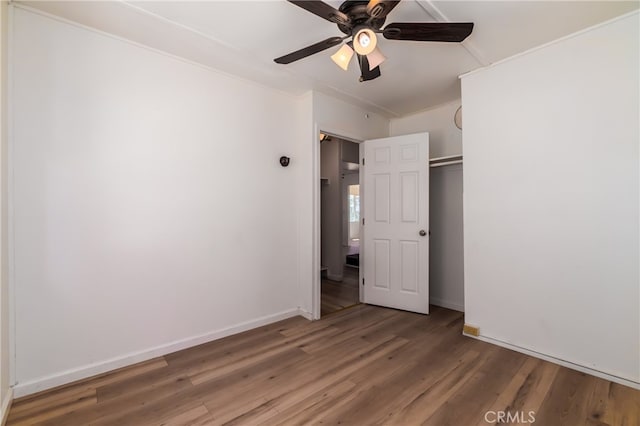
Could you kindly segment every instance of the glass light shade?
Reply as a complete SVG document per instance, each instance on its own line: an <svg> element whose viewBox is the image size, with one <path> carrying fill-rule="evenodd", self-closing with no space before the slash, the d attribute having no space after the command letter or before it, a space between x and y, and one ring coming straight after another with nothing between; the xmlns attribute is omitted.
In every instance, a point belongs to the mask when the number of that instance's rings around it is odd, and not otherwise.
<svg viewBox="0 0 640 426"><path fill-rule="evenodd" d="M376 47L377 43L377 39L376 34L371 30L366 28L358 31L353 39L353 45L356 52L360 55L367 55L373 51Z"/></svg>
<svg viewBox="0 0 640 426"><path fill-rule="evenodd" d="M344 44L336 53L331 56L332 60L345 71L348 69L349 63L354 53L353 49L346 44Z"/></svg>
<svg viewBox="0 0 640 426"><path fill-rule="evenodd" d="M367 59L369 64L369 70L373 70L374 69L381 64L386 60L386 58L378 48L375 48L371 53L367 55Z"/></svg>

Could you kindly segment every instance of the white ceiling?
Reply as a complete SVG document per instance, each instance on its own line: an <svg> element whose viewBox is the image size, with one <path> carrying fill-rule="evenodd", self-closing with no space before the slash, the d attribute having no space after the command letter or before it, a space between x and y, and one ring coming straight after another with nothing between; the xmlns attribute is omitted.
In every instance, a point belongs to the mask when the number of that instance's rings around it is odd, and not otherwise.
<svg viewBox="0 0 640 426"><path fill-rule="evenodd" d="M636 1L529 1L442 1L404 0L387 16L387 23L432 21L475 22L474 32L463 44L398 41L382 39L379 46L388 59L381 67L383 77L360 84L358 67L354 60L348 72L341 71L329 58L337 47L288 65L274 64L274 58L335 35L342 35L335 25L311 14L290 3L275 1L201 1L85 2L28 1L20 3L213 68L294 94L300 94L310 89L319 90L392 117L405 115L459 98L460 90L458 75L548 42L638 8L640 3ZM326 2L338 8L342 1L330 0Z"/></svg>

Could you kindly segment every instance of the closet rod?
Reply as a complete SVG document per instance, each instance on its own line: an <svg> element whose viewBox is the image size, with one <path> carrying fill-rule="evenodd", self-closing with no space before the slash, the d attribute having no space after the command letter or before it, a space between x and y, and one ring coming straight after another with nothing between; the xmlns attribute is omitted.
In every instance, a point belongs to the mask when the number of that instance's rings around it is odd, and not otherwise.
<svg viewBox="0 0 640 426"><path fill-rule="evenodd" d="M461 164L463 161L463 155L452 155L448 156L433 158L429 160L430 167L437 167L455 164Z"/></svg>
<svg viewBox="0 0 640 426"><path fill-rule="evenodd" d="M430 164L430 166L431 168L444 166L456 164L461 164L464 162L461 160L454 160L456 161L438 162L440 163Z"/></svg>
<svg viewBox="0 0 640 426"><path fill-rule="evenodd" d="M429 160L430 163L434 163L446 161L460 160L464 159L462 155L449 155L451 156L436 157Z"/></svg>

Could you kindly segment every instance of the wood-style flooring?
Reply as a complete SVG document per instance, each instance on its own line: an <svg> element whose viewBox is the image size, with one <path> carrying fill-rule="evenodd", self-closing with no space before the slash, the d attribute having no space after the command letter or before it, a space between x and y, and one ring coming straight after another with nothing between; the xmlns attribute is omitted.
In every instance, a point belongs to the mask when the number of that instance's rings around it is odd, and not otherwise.
<svg viewBox="0 0 640 426"><path fill-rule="evenodd" d="M359 289L358 285L359 275L359 269L351 267L345 266L343 273L343 281L339 282L333 281L323 277L321 281L321 316L336 312L359 303Z"/></svg>
<svg viewBox="0 0 640 426"><path fill-rule="evenodd" d="M486 425L485 418L496 423L496 412L503 411L527 420L532 411L537 426L571 425L638 425L640 421L640 392L633 389L460 335L464 319L461 313L437 307L427 316L366 305L358 305L313 322L297 317L172 354L55 390L14 401L7 424L78 425L196 425L223 424L256 425L348 424L357 425Z"/></svg>

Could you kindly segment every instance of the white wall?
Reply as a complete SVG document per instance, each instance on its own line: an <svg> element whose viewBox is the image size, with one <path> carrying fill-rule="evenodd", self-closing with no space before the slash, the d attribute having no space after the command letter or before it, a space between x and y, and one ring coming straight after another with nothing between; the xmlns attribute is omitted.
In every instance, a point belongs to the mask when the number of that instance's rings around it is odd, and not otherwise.
<svg viewBox="0 0 640 426"><path fill-rule="evenodd" d="M450 165L430 169L430 227L431 231L429 257L430 303L452 309L464 311L464 293L463 220L463 165ZM431 158L462 154L462 131L455 126L453 119L455 112L462 101L457 100L416 114L392 120L390 124L391 136L423 132L429 132Z"/></svg>
<svg viewBox="0 0 640 426"><path fill-rule="evenodd" d="M305 133L305 103L270 89L221 74L129 43L16 8L14 39L14 178L17 394L24 394L297 313L297 176L305 166L294 159L288 169L279 166L278 157L294 153Z"/></svg>
<svg viewBox="0 0 640 426"><path fill-rule="evenodd" d="M8 2L3 0L0 4L0 424L7 413L8 404L11 398L10 385L10 365L9 332L10 328L8 280L8 216L7 211L8 200L7 189L8 175L7 158L8 136L8 97L7 93L8 85Z"/></svg>
<svg viewBox="0 0 640 426"><path fill-rule="evenodd" d="M390 123L390 135L399 135L416 133L428 131L430 140L430 157L433 158L455 155L461 155L462 151L462 132L454 125L454 116L456 111L461 104L460 99L414 114L400 118L392 119Z"/></svg>
<svg viewBox="0 0 640 426"><path fill-rule="evenodd" d="M464 109L465 296L466 322L480 327L480 335L632 381L640 384L639 160L639 14L635 13L620 20L587 31L464 77L461 84Z"/></svg>
<svg viewBox="0 0 640 426"><path fill-rule="evenodd" d="M299 110L303 117L300 122L309 130L297 146L296 161L301 165L297 170L297 190L298 232L299 236L298 247L298 279L301 298L299 307L310 316L319 316L319 299L314 287L313 280L318 284L320 263L319 243L320 239L319 230L320 219L319 214L320 191L319 176L319 161L320 153L318 133L321 130L353 140L360 141L388 136L389 128L389 119L318 92L313 92L304 98Z"/></svg>
<svg viewBox="0 0 640 426"><path fill-rule="evenodd" d="M388 136L389 132L389 120L381 115L374 113L331 97L320 92L313 92L313 120L321 129L352 140L361 141Z"/></svg>

